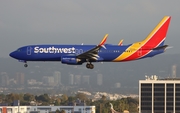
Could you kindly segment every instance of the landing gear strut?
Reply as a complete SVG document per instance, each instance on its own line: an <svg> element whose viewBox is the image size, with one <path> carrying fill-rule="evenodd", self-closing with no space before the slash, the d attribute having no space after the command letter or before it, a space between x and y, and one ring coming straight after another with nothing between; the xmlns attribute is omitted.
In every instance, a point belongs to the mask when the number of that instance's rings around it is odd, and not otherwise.
<svg viewBox="0 0 180 113"><path fill-rule="evenodd" d="M91 69L95 68L94 67L94 65L90 63L87 63L86 66L86 68Z"/></svg>
<svg viewBox="0 0 180 113"><path fill-rule="evenodd" d="M28 64L26 63L25 62L24 67L28 67Z"/></svg>

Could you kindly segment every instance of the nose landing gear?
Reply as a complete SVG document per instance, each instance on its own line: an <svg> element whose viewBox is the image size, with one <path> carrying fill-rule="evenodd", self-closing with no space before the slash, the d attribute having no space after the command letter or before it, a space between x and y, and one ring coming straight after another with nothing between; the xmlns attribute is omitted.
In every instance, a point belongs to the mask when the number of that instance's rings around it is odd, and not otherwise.
<svg viewBox="0 0 180 113"><path fill-rule="evenodd" d="M27 61L23 60L17 60L20 62L24 63L24 67L28 67Z"/></svg>
<svg viewBox="0 0 180 113"><path fill-rule="evenodd" d="M24 67L28 67L28 64L26 63L25 62Z"/></svg>

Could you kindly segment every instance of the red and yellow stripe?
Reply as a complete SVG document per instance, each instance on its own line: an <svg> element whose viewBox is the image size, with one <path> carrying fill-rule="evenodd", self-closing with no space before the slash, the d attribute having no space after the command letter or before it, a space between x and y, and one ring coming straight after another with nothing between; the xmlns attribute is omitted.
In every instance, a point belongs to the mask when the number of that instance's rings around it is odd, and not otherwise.
<svg viewBox="0 0 180 113"><path fill-rule="evenodd" d="M165 16L160 22L152 31L143 41L139 42L137 42L128 47L126 50L133 50L130 52L125 52L123 53L114 60L115 62L118 61L125 61L134 60L142 57L146 55L150 52L151 52L151 49L149 48L154 48L156 47L165 40L166 36L166 35L170 21L171 17L167 16ZM142 50L147 49L144 51ZM140 51L141 50L143 51Z"/></svg>
<svg viewBox="0 0 180 113"><path fill-rule="evenodd" d="M107 39L108 35L107 33L99 44L100 46L105 44L105 43Z"/></svg>
<svg viewBox="0 0 180 113"><path fill-rule="evenodd" d="M121 40L120 41L118 44L120 47L122 45L123 41L123 39Z"/></svg>

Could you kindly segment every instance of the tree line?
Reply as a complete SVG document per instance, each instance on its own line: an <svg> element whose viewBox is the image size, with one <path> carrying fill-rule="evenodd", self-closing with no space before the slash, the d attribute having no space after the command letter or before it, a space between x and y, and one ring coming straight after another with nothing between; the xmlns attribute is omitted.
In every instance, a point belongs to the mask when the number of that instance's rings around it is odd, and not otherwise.
<svg viewBox="0 0 180 113"><path fill-rule="evenodd" d="M123 98L116 100L112 101L107 99L106 96L102 95L101 99L93 101L92 99L88 98L88 96L82 93L77 93L76 95L72 96L68 96L65 94L58 96L51 96L47 94L35 95L28 93L22 94L21 92L20 94L16 93L11 93L6 95L4 94L0 94L0 103L7 103L8 105L12 105L13 101L16 100L20 100L20 105L24 106L25 105L31 105L31 103L32 101L41 106L51 105L60 106L66 106L70 104L68 103L72 103L76 102L77 99L81 100L81 101L86 103L86 106L96 106L96 112L99 113L109 113L110 111L110 103L112 103L115 110L119 112L124 112L122 111L127 110L134 113L138 112L138 98L130 98L132 97ZM65 111L61 111L59 112L63 112Z"/></svg>

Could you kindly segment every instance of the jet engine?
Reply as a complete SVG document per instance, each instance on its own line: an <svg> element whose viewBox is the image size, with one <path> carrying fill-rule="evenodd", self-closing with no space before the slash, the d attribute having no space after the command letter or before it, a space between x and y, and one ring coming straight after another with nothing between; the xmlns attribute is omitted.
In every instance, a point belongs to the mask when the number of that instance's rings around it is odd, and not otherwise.
<svg viewBox="0 0 180 113"><path fill-rule="evenodd" d="M62 56L61 58L61 62L64 64L77 65L81 65L82 64L81 59L77 58L75 57L77 56Z"/></svg>

